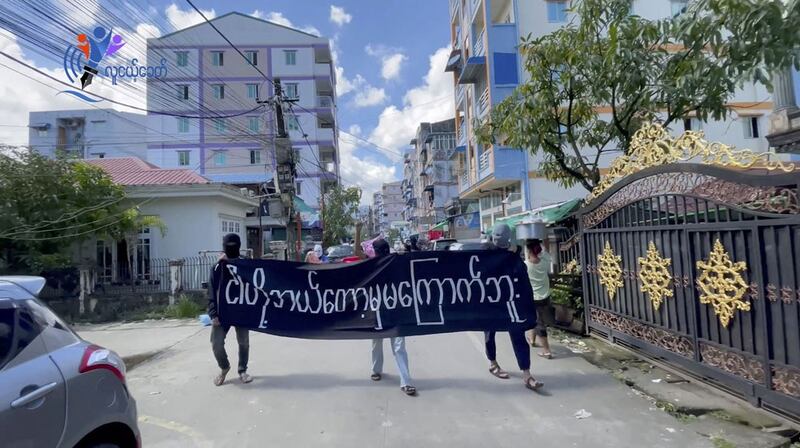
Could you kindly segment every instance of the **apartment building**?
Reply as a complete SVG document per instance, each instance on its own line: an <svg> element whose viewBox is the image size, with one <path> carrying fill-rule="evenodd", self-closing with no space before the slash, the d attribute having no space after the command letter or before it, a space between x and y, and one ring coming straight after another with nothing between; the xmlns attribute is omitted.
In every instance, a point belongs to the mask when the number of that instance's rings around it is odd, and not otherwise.
<svg viewBox="0 0 800 448"><path fill-rule="evenodd" d="M390 228L398 228L407 226L403 214L405 207L405 201L403 198L402 185L402 181L397 181L383 184L380 192L376 192L373 196L373 208L377 214L378 231L386 234Z"/></svg>
<svg viewBox="0 0 800 448"><path fill-rule="evenodd" d="M405 220L409 222L414 233L425 233L446 217L445 204L451 199L457 197L458 193L453 156L455 149L455 119L451 119L433 123L422 123L418 126L415 138L410 142L411 146L404 156L404 177L402 183L403 197L407 203L403 213Z"/></svg>
<svg viewBox="0 0 800 448"><path fill-rule="evenodd" d="M276 118L272 108L258 103L273 97L273 80L279 82L285 96L296 99L295 105L285 113L285 121L292 147L298 158L296 194L309 206L318 208L320 194L339 182L338 136L336 130L335 72L328 39L233 11L210 21L243 53L243 56L206 22L157 38L148 39L148 61L165 60L169 69L167 78L148 78L148 109L155 112L149 116L149 126L158 132L171 136L173 141L147 145L147 161L165 168L192 168L212 181L240 185L259 184L273 178L275 167Z"/></svg>
<svg viewBox="0 0 800 448"><path fill-rule="evenodd" d="M57 153L71 158L88 159L128 157L147 158L147 139L142 137L147 134L146 125L147 117L142 114L120 112L110 109L88 109L29 112L29 146L43 155L54 157Z"/></svg>
<svg viewBox="0 0 800 448"><path fill-rule="evenodd" d="M556 30L573 20L568 1L556 0L450 0L450 21L452 52L446 70L454 73L455 122L457 146L457 171L459 178L459 197L466 199L478 199L480 204L481 227L486 230L497 218L583 196L587 192L579 187L567 189L543 178L537 169L541 158L518 149L495 145L484 147L476 142L473 125L486 119L494 106L511 94L517 86L528 79L517 46L523 36L541 36ZM704 131L707 139L723 141L741 148L766 151L769 146L764 136L767 131L767 116L773 107L770 95L763 85L750 83L738 90L729 105L738 113L726 121L701 123L690 116L671 130L677 134L688 129ZM633 0L633 13L654 20L680 13L689 0ZM600 162L607 167L611 159Z"/></svg>

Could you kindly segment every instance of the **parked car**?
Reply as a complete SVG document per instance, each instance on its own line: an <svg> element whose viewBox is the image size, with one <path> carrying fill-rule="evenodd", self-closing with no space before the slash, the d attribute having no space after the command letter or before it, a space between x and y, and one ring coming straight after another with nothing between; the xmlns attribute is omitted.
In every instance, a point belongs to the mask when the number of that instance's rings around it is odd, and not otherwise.
<svg viewBox="0 0 800 448"><path fill-rule="evenodd" d="M123 360L114 352L85 341L37 298L45 283L45 278L24 276L0 276L0 422L2 445L26 447L135 448L142 446L138 428L136 404L125 383L126 370Z"/></svg>
<svg viewBox="0 0 800 448"><path fill-rule="evenodd" d="M341 262L346 257L354 255L354 250L353 246L349 245L339 245L335 246L332 246L327 249L327 257L329 263L337 263Z"/></svg>
<svg viewBox="0 0 800 448"><path fill-rule="evenodd" d="M482 250L486 250L491 248L490 243L475 241L477 242L458 242L451 244L448 248L448 250L453 251L459 251Z"/></svg>
<svg viewBox="0 0 800 448"><path fill-rule="evenodd" d="M456 239L447 239L444 238L433 241L432 250L436 251L439 250L448 250L451 245L458 242Z"/></svg>

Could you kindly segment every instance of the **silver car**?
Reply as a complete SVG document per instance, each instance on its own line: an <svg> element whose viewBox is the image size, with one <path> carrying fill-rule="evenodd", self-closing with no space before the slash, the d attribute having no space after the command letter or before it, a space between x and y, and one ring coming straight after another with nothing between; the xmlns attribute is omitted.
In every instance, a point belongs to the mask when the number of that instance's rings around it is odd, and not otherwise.
<svg viewBox="0 0 800 448"><path fill-rule="evenodd" d="M52 447L139 448L141 443L137 422L136 403L126 387L124 362L116 353L84 341L47 307L36 298L46 282L42 277L0 276L0 445L7 448Z"/></svg>

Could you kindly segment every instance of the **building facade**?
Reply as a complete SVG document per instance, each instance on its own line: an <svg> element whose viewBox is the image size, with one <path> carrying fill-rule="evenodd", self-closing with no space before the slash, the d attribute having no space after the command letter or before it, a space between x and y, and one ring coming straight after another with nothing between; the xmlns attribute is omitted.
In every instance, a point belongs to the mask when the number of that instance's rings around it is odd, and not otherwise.
<svg viewBox="0 0 800 448"><path fill-rule="evenodd" d="M278 82L285 96L296 100L290 110L285 110L285 125L297 160L296 193L307 205L318 208L320 194L339 182L339 160L336 115L335 72L328 39L235 12L215 18L211 21L244 55L240 54L206 22L157 38L148 39L148 61L165 60L169 68L167 79L148 79L148 110L174 115L150 114L148 125L156 131L173 137L171 142L148 145L147 160L161 167L193 169L213 181L239 185L259 184L273 178L275 166L276 115L271 107L258 103L273 97L274 82Z"/></svg>
<svg viewBox="0 0 800 448"><path fill-rule="evenodd" d="M404 220L409 222L412 233L424 234L446 217L445 204L458 195L458 189L453 156L455 149L455 119L450 119L432 123L421 123L417 129L416 136L411 142L411 146L404 156L404 177L402 183L403 197L406 203L403 213Z"/></svg>
<svg viewBox="0 0 800 448"><path fill-rule="evenodd" d="M510 95L519 84L528 79L517 47L522 37L530 35L536 37L555 31L574 19L567 0L450 0L450 21L452 53L446 70L454 73L455 122L457 145L458 187L460 198L479 200L482 229L490 227L497 218L584 196L587 192L579 187L566 189L544 178L537 169L541 159L517 148L509 148L498 145L482 146L476 142L473 125L485 121L493 107ZM767 116L773 107L771 96L762 84L746 83L731 99L730 106L737 114L725 121L701 123L691 117L673 127L672 132L679 133L687 129L704 131L707 139L721 141L742 148L764 151L769 147L764 137L767 131ZM661 19L681 12L689 0L633 0L633 13L648 19ZM601 160L601 167L611 164L610 160Z"/></svg>
<svg viewBox="0 0 800 448"><path fill-rule="evenodd" d="M404 216L405 202L402 189L402 181L395 181L397 182L384 183L380 192L376 192L373 197L374 202L373 207L378 215L377 219L378 231L387 234L389 229L393 228L398 229L407 226Z"/></svg>
<svg viewBox="0 0 800 448"><path fill-rule="evenodd" d="M130 157L147 158L147 116L140 114L121 112L110 109L90 109L29 112L29 146L40 153L50 157L60 154L72 158L89 159L117 157Z"/></svg>

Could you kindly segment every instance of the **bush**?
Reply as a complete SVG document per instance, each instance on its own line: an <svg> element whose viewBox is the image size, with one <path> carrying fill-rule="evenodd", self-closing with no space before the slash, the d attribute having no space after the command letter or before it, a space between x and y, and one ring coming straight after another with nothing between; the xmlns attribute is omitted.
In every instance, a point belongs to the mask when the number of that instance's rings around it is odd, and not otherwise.
<svg viewBox="0 0 800 448"><path fill-rule="evenodd" d="M166 308L164 315L169 318L195 318L206 310L202 306L193 301L188 296L181 296L177 303Z"/></svg>

